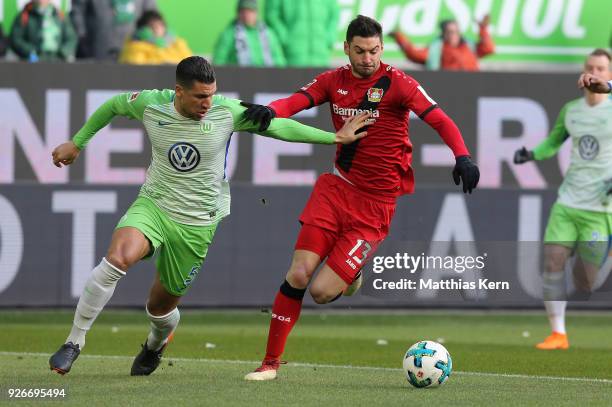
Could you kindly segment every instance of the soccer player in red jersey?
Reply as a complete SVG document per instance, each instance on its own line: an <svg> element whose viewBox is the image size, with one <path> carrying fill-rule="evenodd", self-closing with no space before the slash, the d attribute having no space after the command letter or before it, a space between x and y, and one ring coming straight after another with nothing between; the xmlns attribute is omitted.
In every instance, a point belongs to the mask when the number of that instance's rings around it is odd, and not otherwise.
<svg viewBox="0 0 612 407"><path fill-rule="evenodd" d="M398 196L414 192L414 179L411 167L412 147L408 134L409 112L413 112L437 131L456 157L453 177L456 184L463 182L463 191L471 193L478 183L480 172L471 159L458 128L414 78L380 61L383 49L381 24L370 18L358 15L348 26L344 50L351 64L321 74L290 97L272 102L269 106L251 105L245 113L246 117L260 124L260 130L265 129L273 117L289 117L302 110L329 102L334 128L340 128L349 117L369 111L368 137L337 149L333 173L320 175L300 217L301 227L289 271L274 300L266 353L262 366L245 376L245 380L270 380L275 378L288 335L299 317L305 292L315 271L322 261L326 261L308 290L317 304L328 303L353 290L361 284L361 269L387 235Z"/></svg>

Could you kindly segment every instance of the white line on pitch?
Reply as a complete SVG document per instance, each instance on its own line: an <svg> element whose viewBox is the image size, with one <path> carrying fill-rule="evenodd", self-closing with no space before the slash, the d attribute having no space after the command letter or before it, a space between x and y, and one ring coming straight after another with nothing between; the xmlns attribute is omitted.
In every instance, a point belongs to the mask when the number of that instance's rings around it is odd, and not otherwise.
<svg viewBox="0 0 612 407"><path fill-rule="evenodd" d="M544 380L569 381L580 382L594 382L599 383L612 384L612 380L608 379L580 377L545 376L537 375L513 374L482 372L458 371L453 371L454 374L462 375L495 377L512 378L520 378ZM361 370L400 372L401 368L340 365L305 363L299 362L289 362L287 366L301 367L324 368L346 369ZM187 358L167 357L168 361L211 363L235 364L244 365L248 364L254 366L262 362L261 361L235 360L192 358ZM133 356L113 355L81 355L80 358L99 359L108 359L133 360ZM47 357L51 355L46 353L22 352L14 352L0 351L0 356L22 356Z"/></svg>

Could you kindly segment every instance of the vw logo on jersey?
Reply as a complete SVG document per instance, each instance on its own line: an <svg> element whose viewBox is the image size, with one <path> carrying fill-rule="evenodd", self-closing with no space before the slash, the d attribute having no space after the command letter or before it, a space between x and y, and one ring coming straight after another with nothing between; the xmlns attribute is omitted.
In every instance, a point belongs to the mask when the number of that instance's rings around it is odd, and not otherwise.
<svg viewBox="0 0 612 407"><path fill-rule="evenodd" d="M592 160L598 155L599 149L599 144L597 138L591 135L583 135L579 140L579 153L581 157L585 160Z"/></svg>
<svg viewBox="0 0 612 407"><path fill-rule="evenodd" d="M180 142L173 145L168 152L168 158L172 166L177 170L183 172L187 172L192 170L199 164L200 158L200 153L193 145L185 142Z"/></svg>

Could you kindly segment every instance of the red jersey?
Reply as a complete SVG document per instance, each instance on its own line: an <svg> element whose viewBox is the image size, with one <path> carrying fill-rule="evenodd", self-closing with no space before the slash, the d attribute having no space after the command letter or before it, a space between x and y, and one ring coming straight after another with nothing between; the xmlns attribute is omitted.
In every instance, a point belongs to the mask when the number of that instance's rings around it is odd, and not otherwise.
<svg viewBox="0 0 612 407"><path fill-rule="evenodd" d="M414 178L411 166L412 154L412 145L409 138L409 114L411 110L424 121L435 110L439 110L435 116L435 123L431 125L441 132L435 125L441 120L445 126L449 122L456 128L450 119L442 113L433 99L429 97L416 80L397 69L382 63L379 70L369 78L358 78L353 75L350 65L322 73L311 82L299 90L294 97L273 102L270 106L274 109L279 117L288 117L303 109L329 102L334 128L339 131L347 118L361 113L366 110L372 113L367 136L349 145L338 145L336 155L335 170L344 178L361 190L381 196L392 197L407 193L412 193L414 189ZM454 132L448 129L443 129L441 135L453 150L456 156L469 154L458 131Z"/></svg>

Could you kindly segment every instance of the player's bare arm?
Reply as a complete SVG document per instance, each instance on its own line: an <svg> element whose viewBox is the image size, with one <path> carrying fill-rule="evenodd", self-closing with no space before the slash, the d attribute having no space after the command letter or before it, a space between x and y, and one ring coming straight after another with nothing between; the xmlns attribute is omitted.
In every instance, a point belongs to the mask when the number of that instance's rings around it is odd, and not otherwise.
<svg viewBox="0 0 612 407"><path fill-rule="evenodd" d="M69 165L73 163L78 157L81 151L71 140L58 146L53 150L52 155L53 164L61 169L62 165Z"/></svg>
<svg viewBox="0 0 612 407"><path fill-rule="evenodd" d="M352 116L346 120L342 128L337 132L336 131L335 143L342 144L349 144L357 140L367 136L367 131L363 131L359 132L367 123L371 115L369 112L365 112L356 116Z"/></svg>
<svg viewBox="0 0 612 407"><path fill-rule="evenodd" d="M578 82L578 86L581 90L585 88L595 93L611 93L612 89L611 81L607 81L592 74L584 73L580 75Z"/></svg>

